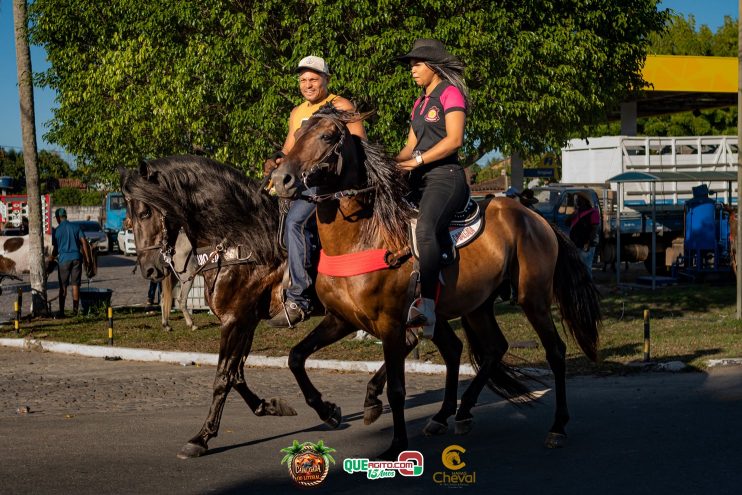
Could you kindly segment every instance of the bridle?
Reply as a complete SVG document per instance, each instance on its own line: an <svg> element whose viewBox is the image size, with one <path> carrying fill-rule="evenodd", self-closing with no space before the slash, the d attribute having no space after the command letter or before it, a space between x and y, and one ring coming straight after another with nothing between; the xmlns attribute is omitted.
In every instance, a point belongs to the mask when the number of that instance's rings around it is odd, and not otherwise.
<svg viewBox="0 0 742 495"><path fill-rule="evenodd" d="M168 232L166 224L166 214L158 210L160 217L160 228L161 238L159 243L150 245L137 249L137 264L139 264L141 255L145 252L159 249L159 253L163 260L171 270L180 284L182 285L193 280L213 259L217 255L225 251L223 243L219 243L215 248L208 256L207 261L191 274L187 277L183 278L175 267L173 261L173 257L175 253L175 247L169 244ZM130 203L129 198L126 203Z"/></svg>
<svg viewBox="0 0 742 495"><path fill-rule="evenodd" d="M343 169L343 149L347 136L350 134L348 128L337 118L328 114L316 114L311 118L320 118L330 120L335 126L340 133L340 137L336 143L326 151L316 164L312 165L307 171L303 171L301 175L301 180L307 192L311 190L308 184L308 180L315 174L322 171L332 171L333 164L329 162L333 155L335 156L334 165L335 165L334 174L340 176ZM355 196L362 193L376 190L375 186L358 189L348 189L326 194L305 194L302 196L310 202L319 203L324 201L342 199L340 198Z"/></svg>

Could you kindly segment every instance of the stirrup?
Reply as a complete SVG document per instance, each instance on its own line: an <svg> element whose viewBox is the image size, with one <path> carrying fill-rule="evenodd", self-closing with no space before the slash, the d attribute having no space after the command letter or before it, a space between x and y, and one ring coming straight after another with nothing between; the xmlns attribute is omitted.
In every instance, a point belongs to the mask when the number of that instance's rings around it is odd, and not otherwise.
<svg viewBox="0 0 742 495"><path fill-rule="evenodd" d="M406 324L406 328L422 328L422 338L432 338L434 334L436 320L435 309L435 302L431 299L425 300L425 298L417 298L412 303L408 311L408 316Z"/></svg>

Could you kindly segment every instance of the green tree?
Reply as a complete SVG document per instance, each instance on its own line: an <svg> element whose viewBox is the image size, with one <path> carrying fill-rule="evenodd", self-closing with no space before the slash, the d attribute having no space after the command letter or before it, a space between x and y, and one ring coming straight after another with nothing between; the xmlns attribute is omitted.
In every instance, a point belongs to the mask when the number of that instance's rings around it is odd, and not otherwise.
<svg viewBox="0 0 742 495"><path fill-rule="evenodd" d="M59 104L46 137L78 156L78 170L113 179L116 165L133 163L140 158L177 153L203 153L255 173L265 157L284 141L290 108L301 101L293 68L304 55L314 54L326 57L332 70L331 90L355 100L360 109L377 112L368 126L370 139L383 143L393 152L400 148L407 134L409 109L418 92L405 68L394 57L407 51L416 37L437 37L466 62L473 107L468 123L464 151L469 164L490 149L518 150L527 155L561 145L571 132L596 122L627 95L627 91L642 87L641 68L651 32L662 28L668 13L657 10L657 0L509 0L496 3L486 0L284 0L191 2L186 0L151 2L140 0L112 0L105 2L66 2L35 0L32 5L34 41L45 46L52 68L38 77L40 82L59 91Z"/></svg>

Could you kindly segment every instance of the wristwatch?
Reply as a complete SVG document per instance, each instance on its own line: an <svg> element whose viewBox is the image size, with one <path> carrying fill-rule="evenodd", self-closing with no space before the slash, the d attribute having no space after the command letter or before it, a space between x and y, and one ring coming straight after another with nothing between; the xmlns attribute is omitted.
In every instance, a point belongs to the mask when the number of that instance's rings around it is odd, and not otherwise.
<svg viewBox="0 0 742 495"><path fill-rule="evenodd" d="M424 161L422 157L422 153L418 150L414 150L416 151L413 151L412 155L415 159L416 162L418 166L424 165Z"/></svg>

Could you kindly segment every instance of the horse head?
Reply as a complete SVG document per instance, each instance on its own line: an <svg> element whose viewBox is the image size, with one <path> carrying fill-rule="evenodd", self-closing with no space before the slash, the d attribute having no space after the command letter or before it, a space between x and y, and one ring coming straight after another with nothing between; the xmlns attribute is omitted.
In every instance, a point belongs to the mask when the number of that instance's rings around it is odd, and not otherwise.
<svg viewBox="0 0 742 495"><path fill-rule="evenodd" d="M280 197L293 199L299 196L304 189L316 186L337 190L357 185L363 179L358 175L362 168L354 167L344 167L344 163L357 163L358 141L350 133L346 124L364 117L354 113L336 110L331 104L327 104L306 121L297 132L295 144L291 150L283 159L272 175L273 184Z"/></svg>
<svg viewBox="0 0 742 495"><path fill-rule="evenodd" d="M171 215L172 208L165 193L159 186L157 172L150 169L149 164L143 161L137 170L119 169L121 180L121 189L126 200L128 217L134 237L140 271L145 278L154 281L160 281L166 276L168 269L165 257L173 257L175 241L182 223L178 215Z"/></svg>

